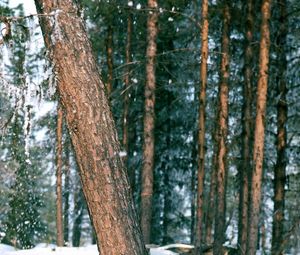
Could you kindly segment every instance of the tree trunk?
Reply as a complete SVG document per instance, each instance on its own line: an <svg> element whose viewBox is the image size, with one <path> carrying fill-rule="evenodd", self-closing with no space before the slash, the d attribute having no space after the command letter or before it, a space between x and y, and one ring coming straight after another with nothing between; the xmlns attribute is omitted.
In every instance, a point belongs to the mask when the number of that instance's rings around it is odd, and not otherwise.
<svg viewBox="0 0 300 255"><path fill-rule="evenodd" d="M147 59L146 70L145 102L144 117L144 136L143 159L142 179L141 196L141 223L142 231L145 243L150 243L151 226L152 208L153 184L154 155L154 139L155 97L155 89L156 85L155 76L155 60L157 47L156 40L158 31L157 26L158 15L157 8L157 0L148 0L148 7L154 11L149 11L147 25L147 42L148 42L146 55Z"/></svg>
<svg viewBox="0 0 300 255"><path fill-rule="evenodd" d="M208 202L206 218L205 223L205 241L207 245L208 245L212 244L213 240L212 236L213 222L215 214L216 200L215 201L216 195L216 183L217 175L216 177L217 161L217 155L218 151L217 142L218 141L217 136L217 127L215 127L212 133L213 141L213 154L211 167L210 180L210 186Z"/></svg>
<svg viewBox="0 0 300 255"><path fill-rule="evenodd" d="M105 87L100 78L96 62L93 56L90 44L81 18L77 15L79 11L76 5L71 1L35 0L37 9L40 14L40 22L46 46L49 52L49 56L52 63L58 84L58 89L62 103L66 112L66 119L80 172L83 190L97 237L99 253L104 254L119 255L123 254L142 255L147 254L142 238L141 232L137 222L137 218L130 190L127 174L120 156L120 147L113 118L109 106L105 91Z"/></svg>
<svg viewBox="0 0 300 255"><path fill-rule="evenodd" d="M253 65L252 67L253 59L253 51L252 47L253 33L254 24L253 5L253 0L248 0L246 8L247 15L246 22L246 30L245 34L246 38L245 57L244 72L243 99L242 122L242 151L241 149L242 160L239 169L240 190L239 203L239 214L238 237L238 247L240 255L246 255L247 236L248 212L249 190L249 183L251 176L251 146L253 139L252 126L252 93L253 83L252 79L253 75Z"/></svg>
<svg viewBox="0 0 300 255"><path fill-rule="evenodd" d="M65 169L64 173L65 177L64 186L64 197L63 195L64 201L64 222L63 220L64 228L64 242L66 245L69 241L69 205L70 185L70 144L68 136L65 143Z"/></svg>
<svg viewBox="0 0 300 255"><path fill-rule="evenodd" d="M57 111L57 124L56 135L57 139L56 150L56 226L57 234L56 232L57 241L56 239L57 245L58 247L62 247L64 245L63 230L63 226L62 193L62 140L63 118L63 111L60 102L58 102Z"/></svg>
<svg viewBox="0 0 300 255"><path fill-rule="evenodd" d="M222 54L220 72L219 98L218 129L218 136L217 171L217 183L216 204L215 223L214 240L213 255L220 255L224 253L223 248L223 244L225 240L226 200L226 190L227 164L226 160L227 154L227 144L226 144L228 129L228 92L229 70L229 27L230 19L229 6L227 0L225 0L223 10L222 48Z"/></svg>
<svg viewBox="0 0 300 255"><path fill-rule="evenodd" d="M131 52L132 30L132 15L133 14L129 13L127 19L127 37L125 54L126 62L126 71L124 81L125 86L124 87L123 93L124 97L123 106L123 135L122 140L123 150L124 150L126 154L124 157L124 162L126 166L127 166L130 183L132 190L134 190L135 176L135 169L133 168L128 168L128 164L129 144L128 128L129 126L129 98L131 97L130 92L130 73L131 67L130 69L131 59Z"/></svg>
<svg viewBox="0 0 300 255"><path fill-rule="evenodd" d="M82 223L84 208L84 199L81 187L79 181L77 184L78 188L76 190L74 194L74 220L72 232L72 246L75 247L79 247L80 245L81 233L82 227Z"/></svg>
<svg viewBox="0 0 300 255"><path fill-rule="evenodd" d="M107 90L107 94L109 98L111 95L112 90L113 86L113 29L112 25L109 25L107 30L106 47L107 62L108 72L107 85L106 83Z"/></svg>
<svg viewBox="0 0 300 255"><path fill-rule="evenodd" d="M277 47L278 47L277 58L278 71L277 78L277 94L279 98L277 105L277 160L274 171L274 208L273 219L272 242L272 255L277 255L282 254L281 244L283 243L284 225L284 211L285 193L286 171L287 160L286 156L287 136L286 126L288 109L286 98L287 92L286 77L287 63L285 51L287 36L287 20L286 16L287 12L286 7L286 0L280 0L278 3L280 11L280 17L279 19L280 23Z"/></svg>
<svg viewBox="0 0 300 255"><path fill-rule="evenodd" d="M254 135L253 158L253 167L251 183L251 197L249 205L248 228L247 255L254 255L256 252L258 230L260 213L261 193L261 189L263 169L264 141L264 137L265 125L264 121L265 117L267 93L268 77L269 50L270 40L269 30L270 6L271 0L263 0L261 9L262 15L260 47L259 68L259 76L257 88L257 101L256 110L255 131Z"/></svg>
<svg viewBox="0 0 300 255"><path fill-rule="evenodd" d="M198 158L197 191L197 205L196 224L194 246L195 246L194 253L196 255L201 253L202 224L203 214L203 195L205 172L205 118L206 96L207 70L208 48L208 30L209 26L208 19L208 0L202 0L202 11L201 16L202 20L201 24L202 29L201 34L201 54L200 77L200 88L199 101L198 138Z"/></svg>

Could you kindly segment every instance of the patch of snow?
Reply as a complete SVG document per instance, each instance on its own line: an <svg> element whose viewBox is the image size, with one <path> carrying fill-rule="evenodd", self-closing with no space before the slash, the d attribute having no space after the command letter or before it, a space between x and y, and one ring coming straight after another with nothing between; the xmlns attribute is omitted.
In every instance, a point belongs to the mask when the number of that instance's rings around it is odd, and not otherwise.
<svg viewBox="0 0 300 255"><path fill-rule="evenodd" d="M14 247L2 244L0 244L0 254L3 255L87 255L85 254L93 255L97 255L99 254L96 245L92 245L84 247L80 247L76 248L72 247L57 247L53 245L49 244L50 245L46 244L43 243L36 246L35 248L26 250L15 250ZM157 248L151 248L150 251L150 255L175 255L178 253L176 253L162 249L161 250L162 246Z"/></svg>

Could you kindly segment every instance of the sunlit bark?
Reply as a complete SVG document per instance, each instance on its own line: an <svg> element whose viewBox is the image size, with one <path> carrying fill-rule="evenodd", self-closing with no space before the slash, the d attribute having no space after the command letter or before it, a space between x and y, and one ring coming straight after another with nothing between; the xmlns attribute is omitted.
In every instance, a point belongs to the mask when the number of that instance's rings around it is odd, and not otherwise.
<svg viewBox="0 0 300 255"><path fill-rule="evenodd" d="M259 221L261 198L261 190L263 170L264 145L265 125L265 118L267 94L268 78L269 50L270 42L269 21L271 0L263 0L261 10L262 15L260 47L259 66L259 76L257 88L256 114L253 153L253 167L251 183L251 194L248 222L248 230L247 255L254 255L256 252Z"/></svg>
<svg viewBox="0 0 300 255"><path fill-rule="evenodd" d="M45 15L40 16L40 23L50 59L53 65L58 85L58 91L66 113L66 120L80 172L82 187L96 235L99 253L115 255L127 254L134 255L144 255L146 252L134 207L126 170L120 157L120 148L114 123L107 99L104 85L99 75L97 65L92 53L91 47L82 20L78 15L79 10L74 2L70 0L61 1L43 0L35 0L38 12Z"/></svg>
<svg viewBox="0 0 300 255"><path fill-rule="evenodd" d="M152 208L153 186L154 153L154 140L155 98L156 77L155 76L155 60L157 47L156 40L158 30L157 27L158 14L157 9L157 0L148 0L148 7L153 10L149 11L147 25L147 49L146 56L147 60L146 69L145 101L144 112L144 136L143 159L142 179L141 196L141 224L143 236L146 243L150 243L151 226Z"/></svg>

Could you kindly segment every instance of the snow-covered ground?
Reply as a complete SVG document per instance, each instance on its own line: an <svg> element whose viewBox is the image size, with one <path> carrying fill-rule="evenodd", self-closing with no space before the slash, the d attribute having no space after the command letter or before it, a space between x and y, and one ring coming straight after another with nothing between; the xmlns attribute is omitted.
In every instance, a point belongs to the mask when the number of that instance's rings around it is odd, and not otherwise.
<svg viewBox="0 0 300 255"><path fill-rule="evenodd" d="M0 254L3 255L88 255L98 255L98 251L96 245L91 245L89 246L76 248L72 247L59 247L59 248L52 245L41 244L36 246L35 248L26 250L17 250L13 247L7 245L1 244L0 245ZM157 248L151 248L150 250L150 254L153 255L176 255L177 253L165 250L167 248L161 247Z"/></svg>

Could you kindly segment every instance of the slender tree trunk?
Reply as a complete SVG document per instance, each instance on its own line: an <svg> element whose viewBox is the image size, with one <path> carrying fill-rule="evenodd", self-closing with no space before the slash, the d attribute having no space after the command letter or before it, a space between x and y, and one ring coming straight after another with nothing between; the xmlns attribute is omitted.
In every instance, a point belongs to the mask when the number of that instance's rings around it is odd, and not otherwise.
<svg viewBox="0 0 300 255"><path fill-rule="evenodd" d="M196 181L197 163L197 152L198 154L197 147L197 136L195 131L194 133L194 144L192 154L193 163L191 177L191 234L190 236L191 240L191 244L194 244L195 236L195 224L196 226L195 219L196 198L197 196L196 191Z"/></svg>
<svg viewBox="0 0 300 255"><path fill-rule="evenodd" d="M128 14L127 23L127 37L125 54L126 56L126 71L124 80L124 84L125 84L123 93L124 97L123 106L123 133L122 142L123 148L126 154L124 157L124 162L126 166L127 166L130 183L132 190L134 189L135 177L135 169L133 168L128 168L129 141L128 131L129 125L129 100L131 96L130 93L130 69L131 71L130 65L132 60L131 56L131 52L132 30L132 14L130 13Z"/></svg>
<svg viewBox="0 0 300 255"><path fill-rule="evenodd" d="M279 255L283 253L282 249L281 249L284 238L283 236L284 232L284 211L285 193L286 171L287 160L286 156L287 136L286 126L288 109L286 98L287 92L286 77L287 63L285 51L287 36L287 19L286 0L280 0L278 3L280 11L280 25L277 45L278 49L277 63L278 67L277 82L277 94L279 98L277 105L277 160L274 171L274 208L273 219L272 242L272 255Z"/></svg>
<svg viewBox="0 0 300 255"><path fill-rule="evenodd" d="M211 168L210 179L210 186L208 202L207 211L208 212L206 217L205 226L205 241L207 245L208 245L212 244L213 240L212 234L213 224L215 214L216 190L216 183L217 175L216 177L217 161L218 157L217 156L218 151L217 140L217 127L215 127L212 133L213 141L213 155Z"/></svg>
<svg viewBox="0 0 300 255"><path fill-rule="evenodd" d="M214 244L213 251L213 255L220 255L224 253L223 248L223 244L225 241L225 231L226 209L226 188L227 166L226 158L227 156L227 148L228 118L228 92L229 70L229 40L230 42L229 31L230 15L228 2L225 0L223 10L222 48L221 66L219 92L219 98L218 129L218 136L217 181L216 208L215 219Z"/></svg>
<svg viewBox="0 0 300 255"><path fill-rule="evenodd" d="M75 247L79 247L80 245L81 234L82 228L82 223L84 208L84 199L82 190L80 186L80 185L79 181L77 186L79 186L75 192L74 197L74 220L72 232L72 246Z"/></svg>
<svg viewBox="0 0 300 255"><path fill-rule="evenodd" d="M243 99L242 122L242 161L239 168L240 189L239 206L239 214L238 237L238 247L240 255L246 255L247 236L248 212L249 190L249 183L251 176L251 146L253 138L252 129L252 93L253 83L252 79L253 75L253 65L252 67L253 59L253 51L252 47L253 33L254 22L253 5L253 0L248 0L246 8L247 15L246 22L246 33L245 31L246 39L245 57L244 72Z"/></svg>
<svg viewBox="0 0 300 255"><path fill-rule="evenodd" d="M65 177L64 186L64 223L64 242L66 245L69 241L69 204L70 184L70 147L69 138L66 139L65 148L65 169L64 173Z"/></svg>
<svg viewBox="0 0 300 255"><path fill-rule="evenodd" d="M201 16L202 20L201 43L201 54L200 77L201 82L200 87L199 102L198 137L198 158L197 191L197 206L196 223L196 227L194 245L195 246L194 255L201 254L201 240L202 236L203 202L203 195L205 172L205 118L206 96L207 70L208 48L208 30L209 26L208 19L208 0L202 0L202 11Z"/></svg>
<svg viewBox="0 0 300 255"><path fill-rule="evenodd" d="M56 239L57 245L58 247L62 247L64 245L63 230L63 212L62 207L63 209L62 200L62 140L63 118L63 112L61 104L58 101L57 112L57 122L56 135L57 139L56 150L56 225L57 231L56 235L57 241Z"/></svg>
<svg viewBox="0 0 300 255"><path fill-rule="evenodd" d="M259 68L259 76L257 88L257 101L256 110L255 131L254 135L253 158L253 168L251 184L251 194L248 222L248 231L247 254L250 255L254 255L256 252L258 229L260 212L261 194L261 189L263 169L264 141L264 137L265 125L264 121L265 117L267 93L268 77L269 49L270 41L269 28L270 8L271 0L263 0L261 9L262 15L260 47Z"/></svg>
<svg viewBox="0 0 300 255"><path fill-rule="evenodd" d="M35 0L36 6L39 13L44 15L39 18L46 46L49 52L49 56L54 66L60 97L66 113L66 119L80 172L82 186L96 234L99 253L104 254L119 255L123 254L142 255L147 254L142 238L141 232L137 222L137 217L132 198L126 170L120 157L120 148L114 123L105 92L105 87L100 78L96 62L93 56L90 44L81 18L77 15L79 10L72 0L65 1Z"/></svg>
<svg viewBox="0 0 300 255"><path fill-rule="evenodd" d="M156 40L158 31L157 26L158 15L157 8L157 0L148 0L148 8L154 10L148 13L147 30L147 42L148 42L146 55L147 59L146 70L145 102L144 117L144 137L143 160L142 178L141 197L141 223L142 231L145 243L150 243L152 208L153 184L154 155L154 134L155 102L155 89L156 85L155 76L155 60L157 47Z"/></svg>
<svg viewBox="0 0 300 255"><path fill-rule="evenodd" d="M113 86L113 29L112 25L109 25L107 31L106 46L107 62L108 72L107 85L106 83L107 90L107 94L110 98Z"/></svg>
<svg viewBox="0 0 300 255"><path fill-rule="evenodd" d="M168 154L166 154L162 169L163 171L163 188L164 186L163 193L164 198L163 217L163 222L162 226L163 234L162 244L166 245L173 241L171 237L170 239L169 233L170 229L170 224L172 221L171 217L170 219L170 214L172 214L172 188L170 180L171 168L169 162L170 162L170 158ZM171 118L169 117L168 118L166 122L167 127L166 128L166 151L168 151L173 146L171 145L172 127ZM172 101L168 90L166 97L168 116L172 116L171 115L171 107ZM173 44L172 40L169 44L173 47L169 47L174 49ZM171 70L171 66L170 69L168 70Z"/></svg>

